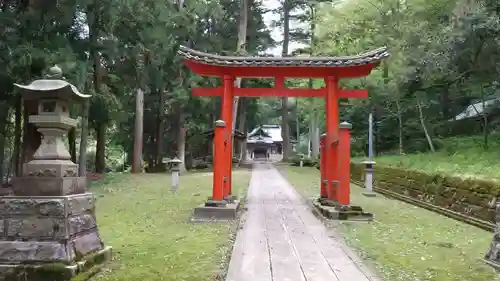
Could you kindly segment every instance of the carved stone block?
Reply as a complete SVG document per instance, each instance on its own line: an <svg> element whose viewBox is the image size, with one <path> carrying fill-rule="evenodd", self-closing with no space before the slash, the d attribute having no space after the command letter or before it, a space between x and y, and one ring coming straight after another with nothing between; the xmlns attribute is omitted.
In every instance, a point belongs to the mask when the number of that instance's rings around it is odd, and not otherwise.
<svg viewBox="0 0 500 281"><path fill-rule="evenodd" d="M61 218L46 218L29 217L25 218L14 218L6 219L7 237L12 238L19 238L44 239L62 239L66 238L66 228L67 230L65 219Z"/></svg>
<svg viewBox="0 0 500 281"><path fill-rule="evenodd" d="M15 263L22 262L57 262L70 261L66 249L65 245L57 242L23 241L0 241L0 262L11 262Z"/></svg>
<svg viewBox="0 0 500 281"><path fill-rule="evenodd" d="M86 177L66 177L62 178L54 177L24 177L22 178L16 178L12 180L13 191L16 196L60 196L84 193L86 188Z"/></svg>
<svg viewBox="0 0 500 281"><path fill-rule="evenodd" d="M68 196L66 197L67 213L69 215L73 215L80 214L86 212L93 212L95 208L95 200L94 196L90 193L83 193L85 194L80 194Z"/></svg>
<svg viewBox="0 0 500 281"><path fill-rule="evenodd" d="M68 222L68 232L69 236L73 236L77 234L97 227L96 220L94 216L95 215L88 213L90 214L84 214L71 217L69 217Z"/></svg>
<svg viewBox="0 0 500 281"><path fill-rule="evenodd" d="M0 262L21 262L30 261L51 262L55 260L61 262L74 260L74 259L103 249L103 244L98 233L94 212L95 208L95 199L91 193L50 197L36 196L32 197L16 196L10 196L0 197L0 241L3 252L0 252ZM42 254L32 254L40 250ZM47 256L49 260L43 260Z"/></svg>
<svg viewBox="0 0 500 281"><path fill-rule="evenodd" d="M73 240L73 244L75 253L77 257L79 256L83 256L100 250L103 249L103 245L100 237L98 233L96 232L92 232L78 237Z"/></svg>
<svg viewBox="0 0 500 281"><path fill-rule="evenodd" d="M40 216L63 217L65 216L65 204L66 198L62 197L47 198L39 197L26 197L8 196L0 197L0 216Z"/></svg>
<svg viewBox="0 0 500 281"><path fill-rule="evenodd" d="M46 177L59 177L57 178L66 177L78 177L78 165L68 160L60 160L56 161L52 160L34 160L27 163L23 165L23 177L33 177L37 178Z"/></svg>

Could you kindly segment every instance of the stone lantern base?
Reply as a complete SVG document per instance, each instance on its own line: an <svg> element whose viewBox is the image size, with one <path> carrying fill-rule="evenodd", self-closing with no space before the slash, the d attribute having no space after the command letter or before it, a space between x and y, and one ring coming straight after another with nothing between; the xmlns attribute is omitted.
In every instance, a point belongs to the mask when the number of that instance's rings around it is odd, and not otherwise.
<svg viewBox="0 0 500 281"><path fill-rule="evenodd" d="M8 196L0 197L0 281L15 281L19 280L42 281L53 280L57 281L70 280L77 274L92 275L98 271L100 264L110 259L111 255L111 248L103 245L98 231L94 213L95 205L94 196L90 193L56 196Z"/></svg>

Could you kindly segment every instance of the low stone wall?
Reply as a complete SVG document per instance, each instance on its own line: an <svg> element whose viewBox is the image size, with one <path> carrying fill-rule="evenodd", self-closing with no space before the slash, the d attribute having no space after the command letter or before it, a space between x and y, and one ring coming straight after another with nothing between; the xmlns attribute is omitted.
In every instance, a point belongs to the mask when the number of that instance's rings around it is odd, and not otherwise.
<svg viewBox="0 0 500 281"><path fill-rule="evenodd" d="M500 194L500 182L476 179L463 179L458 177L448 176L437 174L431 174L415 171L382 166L375 166L374 179L374 184L377 188L400 194L406 196L452 211L481 220L495 223L495 207L497 198ZM355 181L364 181L364 165L357 163L351 163L351 178Z"/></svg>

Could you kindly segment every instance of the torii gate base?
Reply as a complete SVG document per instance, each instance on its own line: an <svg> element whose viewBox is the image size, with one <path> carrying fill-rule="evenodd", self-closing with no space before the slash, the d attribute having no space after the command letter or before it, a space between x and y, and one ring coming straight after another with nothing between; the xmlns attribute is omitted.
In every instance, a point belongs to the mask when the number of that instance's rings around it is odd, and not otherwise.
<svg viewBox="0 0 500 281"><path fill-rule="evenodd" d="M350 123L339 123L339 98L368 98L368 92L364 90L346 90L339 87L339 79L344 78L354 78L367 76L382 59L390 56L384 47L367 53L349 57L325 57L267 58L218 56L197 51L181 46L179 53L184 57L184 61L191 71L202 76L220 77L223 86L216 88L193 88L194 96L221 96L221 120L216 121L215 128L213 166L213 195L205 204L195 209L194 220L224 220L236 218L238 203L232 195L232 156L233 100L234 96L259 97L265 96L284 97L316 97L325 99L326 134L323 140L320 193L320 198L314 202L320 213L332 219L346 219L373 218L371 214L364 213L362 208L350 205ZM326 86L320 89L290 89L285 87L285 78L323 78ZM235 77L246 78L274 78L274 88L267 89L239 88L234 86Z"/></svg>

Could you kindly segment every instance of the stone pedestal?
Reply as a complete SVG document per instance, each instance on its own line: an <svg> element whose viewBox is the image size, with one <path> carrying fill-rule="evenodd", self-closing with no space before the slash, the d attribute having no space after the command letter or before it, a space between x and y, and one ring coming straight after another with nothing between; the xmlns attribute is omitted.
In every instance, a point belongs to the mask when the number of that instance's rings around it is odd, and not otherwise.
<svg viewBox="0 0 500 281"><path fill-rule="evenodd" d="M98 231L95 216L95 199L91 193L61 196L8 196L0 197L0 281L33 280L45 280L47 274L63 279L49 279L52 280L69 280L76 275L85 271L110 258L111 248L104 246ZM28 279L19 279L21 275Z"/></svg>
<svg viewBox="0 0 500 281"><path fill-rule="evenodd" d="M499 272L500 272L500 203L497 203L496 208L496 227L492 242L490 247L485 256L485 260L489 265L493 267Z"/></svg>
<svg viewBox="0 0 500 281"><path fill-rule="evenodd" d="M111 258L111 248L104 246L98 231L95 215L95 199L91 193L86 193L86 177L78 176L78 165L70 161L71 157L62 139L67 131L76 126L77 122L69 116L68 107L71 100L90 97L81 94L70 84L62 80L36 80L28 86L16 85L23 90L23 98L38 100L38 115L29 116L29 122L35 125L43 136L41 144L33 156L33 160L24 164L22 177L12 179L13 196L0 196L0 281L67 281L78 275L79 280L87 280L100 269L100 264ZM51 69L56 72L61 70Z"/></svg>

